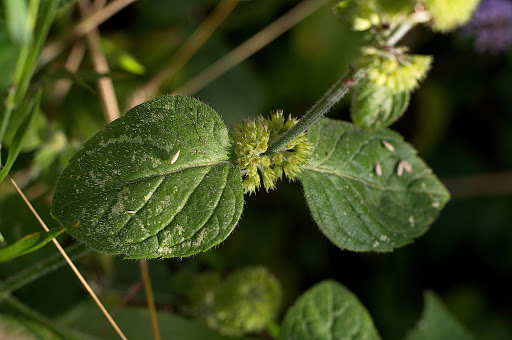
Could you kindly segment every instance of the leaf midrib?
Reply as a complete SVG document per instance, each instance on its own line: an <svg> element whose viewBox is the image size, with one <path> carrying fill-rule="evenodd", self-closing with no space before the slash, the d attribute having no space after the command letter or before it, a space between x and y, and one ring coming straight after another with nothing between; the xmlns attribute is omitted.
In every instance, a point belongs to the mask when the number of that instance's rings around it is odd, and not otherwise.
<svg viewBox="0 0 512 340"><path fill-rule="evenodd" d="M181 172L190 169L208 166L213 166L224 163L230 163L229 159L220 161L193 165L181 168L179 170L171 171L159 174L156 174L139 178L135 180L125 182L119 186L113 187L107 190L101 191L89 196L81 198L77 200L71 201L69 203L61 205L58 210L63 210L70 205L74 204L90 199L94 198L98 196L109 192L115 190L122 188L124 186L140 182L149 179L162 176L166 176Z"/></svg>
<svg viewBox="0 0 512 340"><path fill-rule="evenodd" d="M316 168L309 166L304 166L303 169L306 170L334 175L345 178L355 181L359 182L367 186L383 191L387 191L403 193L426 194L426 191L413 190L409 190L397 188L391 188L381 187L373 183L368 182L361 178L354 177L349 175L329 170ZM425 172L415 177L413 180L418 180L424 177L424 176L428 170L425 171ZM445 194L438 191L428 191L429 193L436 194L442 196Z"/></svg>

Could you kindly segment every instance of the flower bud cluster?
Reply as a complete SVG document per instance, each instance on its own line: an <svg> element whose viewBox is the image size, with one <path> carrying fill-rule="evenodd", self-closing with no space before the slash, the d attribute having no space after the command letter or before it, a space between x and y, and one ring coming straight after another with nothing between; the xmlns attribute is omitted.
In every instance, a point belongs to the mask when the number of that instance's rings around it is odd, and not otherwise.
<svg viewBox="0 0 512 340"><path fill-rule="evenodd" d="M238 164L241 168L244 176L243 184L244 192L251 194L256 192L260 187L262 182L267 191L275 189L275 185L278 179L285 177L292 181L297 178L301 171L302 166L306 164L312 151L311 145L308 141L305 133L301 134L286 146L286 149L273 155L264 155L270 143L277 139L279 135L287 131L297 123L297 120L290 116L285 120L282 111L277 111L267 118L260 117L240 123L231 132Z"/></svg>
<svg viewBox="0 0 512 340"><path fill-rule="evenodd" d="M445 32L450 31L468 22L480 1L481 0L421 0L421 1L432 16L433 22L432 29L435 31Z"/></svg>
<svg viewBox="0 0 512 340"><path fill-rule="evenodd" d="M353 30L360 31L364 31L374 27L379 27L388 26L399 20L414 10L409 0L342 0L335 5L334 9L337 14L351 21Z"/></svg>
<svg viewBox="0 0 512 340"><path fill-rule="evenodd" d="M423 79L430 68L432 60L432 56L422 55L413 55L407 54L405 48L390 48L387 50L382 50L372 47L363 48L363 55L360 61L360 66L366 68L368 79L378 86L385 87L393 93L408 91L415 89L418 85L419 81Z"/></svg>

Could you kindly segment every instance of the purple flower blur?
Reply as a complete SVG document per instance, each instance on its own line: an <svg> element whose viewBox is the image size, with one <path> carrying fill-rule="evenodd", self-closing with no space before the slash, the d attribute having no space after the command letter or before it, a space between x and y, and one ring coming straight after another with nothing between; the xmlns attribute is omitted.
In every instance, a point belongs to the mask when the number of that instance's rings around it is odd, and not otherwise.
<svg viewBox="0 0 512 340"><path fill-rule="evenodd" d="M475 37L475 49L479 52L488 51L492 53L497 53L508 49L512 44L512 0L482 0L479 6L475 12L470 22L463 30L464 33Z"/></svg>

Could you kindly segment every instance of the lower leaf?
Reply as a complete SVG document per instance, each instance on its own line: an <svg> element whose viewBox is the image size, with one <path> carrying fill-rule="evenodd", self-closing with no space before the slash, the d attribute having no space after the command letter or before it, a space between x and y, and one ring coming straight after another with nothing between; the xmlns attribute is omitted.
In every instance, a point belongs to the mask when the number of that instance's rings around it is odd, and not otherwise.
<svg viewBox="0 0 512 340"><path fill-rule="evenodd" d="M4 262L23 255L37 250L45 245L53 239L63 233L67 228L61 227L50 229L47 233L46 231L29 234L12 244L3 248L0 248L0 262Z"/></svg>
<svg viewBox="0 0 512 340"><path fill-rule="evenodd" d="M288 311L284 320L279 338L281 340L326 340L335 339L370 340L380 339L369 313L353 293L340 284L334 281L323 281L310 289L300 297L297 301Z"/></svg>

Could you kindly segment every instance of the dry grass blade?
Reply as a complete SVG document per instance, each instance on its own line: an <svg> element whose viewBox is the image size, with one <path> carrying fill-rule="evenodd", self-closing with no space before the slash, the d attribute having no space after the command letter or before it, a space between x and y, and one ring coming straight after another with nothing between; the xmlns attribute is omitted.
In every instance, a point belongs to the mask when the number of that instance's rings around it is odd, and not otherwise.
<svg viewBox="0 0 512 340"><path fill-rule="evenodd" d="M77 72L82 61L85 53L85 45L83 41L77 41L73 46L71 50L64 66L67 71L73 73ZM59 107L67 95L73 83L71 79L59 79L56 83L53 94L53 98L52 105L55 107Z"/></svg>
<svg viewBox="0 0 512 340"><path fill-rule="evenodd" d="M75 26L62 38L46 45L42 51L39 60L39 68L46 65L56 57L74 40L85 35L92 30L96 28L112 16L135 1L136 0L117 0L111 2L104 8L93 13L85 18Z"/></svg>
<svg viewBox="0 0 512 340"><path fill-rule="evenodd" d="M103 112L108 123L116 119L120 116L120 112L113 84L111 78L105 76L98 80L98 87L102 103ZM87 35L88 48L95 68L95 71L101 74L107 74L110 70L105 56L101 48L101 41L99 33L97 29L92 29ZM88 15L89 5L89 0L80 0L78 3L80 10L83 16Z"/></svg>
<svg viewBox="0 0 512 340"><path fill-rule="evenodd" d="M139 262L140 270L142 275L147 303L150 314L152 327L154 338L154 340L161 340L157 317L156 310L155 302L150 279L148 264L146 259L141 259L137 262Z"/></svg>
<svg viewBox="0 0 512 340"><path fill-rule="evenodd" d="M193 95L217 78L246 59L278 37L319 8L329 0L310 0L302 2L298 5L246 41L193 78L181 87L174 91L173 94Z"/></svg>
<svg viewBox="0 0 512 340"><path fill-rule="evenodd" d="M135 91L131 96L127 104L127 110L137 105L154 97L159 89L166 80L171 78L176 74L207 40L211 35L229 15L240 2L237 0L223 0L201 24L164 67L160 70L144 85Z"/></svg>
<svg viewBox="0 0 512 340"><path fill-rule="evenodd" d="M52 241L82 284L87 291L96 303L107 319L118 334L122 339L127 340L126 336L123 333L99 299L87 282L76 267L65 251L55 238ZM34 215L45 231L49 231L49 229L39 215L32 205L28 200L17 184L11 176L8 176L11 182L20 196L21 196L25 203L29 208Z"/></svg>

